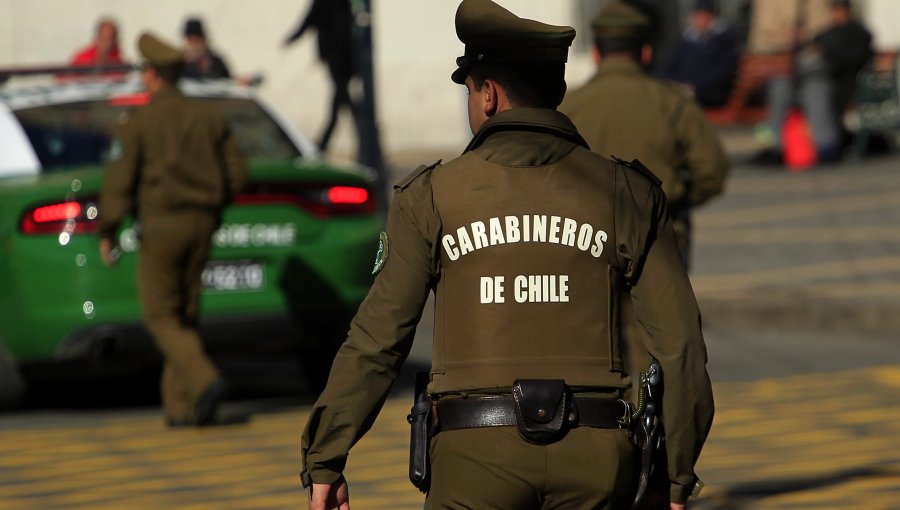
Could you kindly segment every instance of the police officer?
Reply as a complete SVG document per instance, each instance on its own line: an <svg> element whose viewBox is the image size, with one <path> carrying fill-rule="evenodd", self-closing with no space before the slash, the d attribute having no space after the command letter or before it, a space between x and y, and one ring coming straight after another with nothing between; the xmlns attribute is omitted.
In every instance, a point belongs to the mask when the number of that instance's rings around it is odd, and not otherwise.
<svg viewBox="0 0 900 510"><path fill-rule="evenodd" d="M607 5L592 22L595 43L592 51L598 66L596 74L584 85L568 94L560 110L570 117L593 151L603 155L613 154L626 159L638 158L661 179L668 203L678 246L687 267L690 260L690 211L721 193L729 166L729 162L717 137L698 106L680 90L645 73L642 65L650 62L651 20L639 9L623 2L615 0Z"/></svg>
<svg viewBox="0 0 900 510"><path fill-rule="evenodd" d="M222 115L211 107L186 97L175 87L183 66L184 54L150 34L142 34L137 45L145 63L141 77L151 100L146 106L136 109L122 126L114 140L100 198L100 254L107 266L115 263L115 235L125 216L136 212L142 234L138 265L138 287L144 323L165 359L161 384L162 402L169 426L206 425L214 423L217 406L226 394L227 385L204 352L197 330L198 308L202 289L201 276L209 252L212 235L219 225L221 209L246 181L246 164Z"/></svg>
<svg viewBox="0 0 900 510"><path fill-rule="evenodd" d="M625 369L617 312L622 295L630 287L641 320L652 334L649 348L665 371L664 410L673 508L681 508L696 482L694 466L711 424L713 404L697 305L676 249L664 195L655 177L640 166L608 160L591 152L570 120L556 110L565 93L564 67L575 30L520 18L488 0L462 0L456 15L457 34L466 47L451 80L467 87L469 122L474 136L461 156L449 162L420 167L396 186L372 288L352 322L348 338L337 354L328 383L313 409L301 440L302 482L310 489L310 509L349 508L348 487L343 475L349 450L372 425L410 348L428 293L435 292L435 335L428 390L434 409L426 508L579 509L629 509L633 498L636 451L621 420L628 412L621 397L631 383Z"/></svg>

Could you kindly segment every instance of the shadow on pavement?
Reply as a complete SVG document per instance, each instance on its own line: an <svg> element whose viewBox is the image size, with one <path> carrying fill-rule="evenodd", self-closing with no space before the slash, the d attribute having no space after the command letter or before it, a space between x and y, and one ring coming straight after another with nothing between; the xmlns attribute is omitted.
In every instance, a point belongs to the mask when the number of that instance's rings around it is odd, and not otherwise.
<svg viewBox="0 0 900 510"><path fill-rule="evenodd" d="M707 498L700 498L696 503L696 507L702 510L734 510L760 508L759 501L765 498L787 494L814 490L841 485L850 481L868 478L876 478L892 476L900 478L900 473L894 470L880 467L862 467L842 471L829 475L817 476L813 478L800 478L780 480L768 480L734 486L720 494Z"/></svg>
<svg viewBox="0 0 900 510"><path fill-rule="evenodd" d="M62 409L69 410L82 410L130 408L156 408L160 405L159 394L160 369L157 364L129 364L79 365L59 365L51 367L37 367L26 372L27 388L23 409L32 410ZM234 386L228 401L247 412L277 412L282 409L313 404L318 396L308 385L292 359L259 358L255 359L217 359L216 363ZM405 364L392 390L392 395L403 395L412 391L416 372L430 369L428 364L411 361Z"/></svg>

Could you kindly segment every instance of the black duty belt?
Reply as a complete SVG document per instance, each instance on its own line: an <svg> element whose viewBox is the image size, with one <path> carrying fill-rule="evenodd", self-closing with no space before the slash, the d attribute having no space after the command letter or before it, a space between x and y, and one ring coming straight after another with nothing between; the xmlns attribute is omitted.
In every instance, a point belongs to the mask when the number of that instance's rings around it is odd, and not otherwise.
<svg viewBox="0 0 900 510"><path fill-rule="evenodd" d="M505 426L517 426L514 399L508 395L493 396L440 399L437 403L437 431L443 431L472 428ZM567 422L569 427L582 426L609 429L623 428L622 420L630 411L624 401L605 398L582 398L576 397L568 411Z"/></svg>

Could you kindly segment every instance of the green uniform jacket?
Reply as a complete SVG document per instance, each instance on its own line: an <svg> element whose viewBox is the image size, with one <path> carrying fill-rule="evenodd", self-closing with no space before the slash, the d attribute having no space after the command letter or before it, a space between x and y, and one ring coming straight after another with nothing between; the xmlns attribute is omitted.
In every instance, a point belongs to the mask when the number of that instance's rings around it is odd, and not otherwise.
<svg viewBox="0 0 900 510"><path fill-rule="evenodd" d="M684 207L694 208L721 193L729 166L729 162L715 133L705 118L701 109L681 91L646 74L637 63L625 57L609 57L602 61L595 76L583 86L569 92L560 108L570 118L594 152L608 157L612 155L628 160L638 159L660 177L673 217Z"/></svg>
<svg viewBox="0 0 900 510"><path fill-rule="evenodd" d="M100 199L101 210L99 236L112 239L125 216L136 212L142 216L166 212L196 209L218 211L241 189L247 178L247 165L223 116L210 105L186 97L173 87L165 85L146 106L136 109L118 131L111 149L111 160L107 167Z"/></svg>
<svg viewBox="0 0 900 510"><path fill-rule="evenodd" d="M349 336L336 357L326 389L315 404L301 442L304 484L335 482L344 469L349 450L371 426L411 348L416 327L430 291L436 294L434 350L429 391L434 397L459 392L505 392L516 378L561 378L573 386L616 393L631 385L624 366L616 309L619 298L630 287L638 317L653 337L647 349L660 361L666 376L663 417L668 435L669 468L674 501L683 501L695 483L693 468L712 421L713 403L697 304L676 250L664 196L654 177L591 153L569 119L554 110L521 108L498 113L483 125L462 156L442 166L421 167L396 187L387 222L388 257L351 325Z"/></svg>

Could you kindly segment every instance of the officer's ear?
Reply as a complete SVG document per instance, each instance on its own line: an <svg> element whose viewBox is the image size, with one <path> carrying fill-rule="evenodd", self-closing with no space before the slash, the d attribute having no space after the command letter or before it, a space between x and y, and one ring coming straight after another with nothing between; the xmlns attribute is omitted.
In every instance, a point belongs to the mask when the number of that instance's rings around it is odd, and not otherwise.
<svg viewBox="0 0 900 510"><path fill-rule="evenodd" d="M481 89L477 93L482 95L482 108L485 116L490 117L497 113L500 105L501 95L502 93L505 98L505 94L499 84L495 81L491 79L485 79Z"/></svg>

